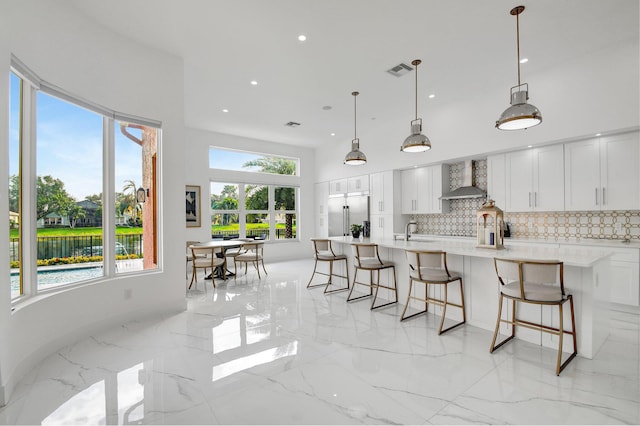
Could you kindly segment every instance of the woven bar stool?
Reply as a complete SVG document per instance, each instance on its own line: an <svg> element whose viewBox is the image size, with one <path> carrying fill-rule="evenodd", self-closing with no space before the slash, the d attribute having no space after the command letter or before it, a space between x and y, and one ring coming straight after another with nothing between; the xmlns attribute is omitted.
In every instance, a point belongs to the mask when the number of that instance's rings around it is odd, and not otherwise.
<svg viewBox="0 0 640 426"><path fill-rule="evenodd" d="M353 253L355 260L355 268L353 285L347 298L347 302L373 296L371 304L371 310L392 304L398 302L395 265L391 262L381 260L379 254L377 244L369 243L357 243L352 245ZM384 288L393 291L396 300L376 306L375 305L379 288ZM380 285L380 272L390 268L393 270L393 285ZM358 284L369 287L369 294L352 298L351 297L357 283ZM369 271L369 283L366 283L357 281L357 275L360 270Z"/></svg>
<svg viewBox="0 0 640 426"><path fill-rule="evenodd" d="M463 285L462 278L459 274L450 272L447 266L446 256L446 252L440 251L420 251L406 250L407 257L410 269L410 285L406 304L401 317L401 321L411 318L424 313L428 312L428 304L432 303L442 307L443 310L438 331L439 335L443 333L466 323L466 318ZM462 309L462 321L443 329L444 322L446 316L447 306L453 306ZM461 299L460 303L453 303L448 300L448 283L459 282ZM410 303L411 299L418 300L425 303L425 310L406 316L405 315ZM429 285L438 285L443 286L444 291L443 300L429 296ZM425 297L420 297L412 296L414 282L425 283Z"/></svg>
<svg viewBox="0 0 640 426"><path fill-rule="evenodd" d="M558 348L556 370L558 376L568 364L577 354L576 330L573 299L572 295L565 293L563 273L564 269L563 262L551 260L518 260L494 258L494 264L500 285L499 308L493 339L490 348L491 353L515 337L515 329L517 325L558 336ZM541 305L557 306L559 310L559 319L557 328L539 323L518 319L516 313L517 302ZM565 333L571 335L573 340L573 351L566 360L562 363L563 349L563 337ZM501 323L511 324L511 333L509 337L496 344ZM563 307L566 302L569 302L572 330L564 330L564 324ZM504 298L510 299L512 303L511 319L502 319L502 307Z"/></svg>
<svg viewBox="0 0 640 426"><path fill-rule="evenodd" d="M349 289L349 280L347 256L342 254L336 254L333 250L331 240L327 239L320 239L312 238L311 240L314 245L315 254L314 255L315 261L313 273L306 288L311 288L320 286L324 286L324 293L330 293L347 290ZM334 262L338 262L343 260L345 264L346 276L341 275L334 273ZM333 277L345 278L346 282L346 287L341 287L330 290L329 289L333 284ZM329 262L329 273L321 272L317 271L318 262ZM323 275L328 276L328 281L325 283L311 284L316 275Z"/></svg>

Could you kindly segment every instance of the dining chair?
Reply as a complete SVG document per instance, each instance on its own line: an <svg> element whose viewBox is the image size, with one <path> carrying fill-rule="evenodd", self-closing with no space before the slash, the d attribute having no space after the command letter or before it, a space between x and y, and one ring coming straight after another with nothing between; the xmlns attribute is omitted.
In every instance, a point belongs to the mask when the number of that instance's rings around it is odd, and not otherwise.
<svg viewBox="0 0 640 426"><path fill-rule="evenodd" d="M379 255L378 245L373 243L354 243L352 247L354 258L354 263L355 269L353 283L352 287L347 298L347 302L373 296L370 308L372 310L398 302L395 263L382 260ZM391 291L395 295L395 300L377 306L375 305L379 288L383 288ZM380 275L382 271L387 269L391 269L393 273L393 279L392 283L380 284ZM352 298L352 294L357 284L369 287L369 294L364 295ZM362 282L357 280L359 270L369 272L369 282Z"/></svg>
<svg viewBox="0 0 640 426"><path fill-rule="evenodd" d="M499 283L499 301L498 314L492 342L490 348L490 354L515 337L515 329L519 326L551 334L558 337L558 347L556 367L556 376L560 374L568 364L577 354L576 328L573 299L572 295L567 293L564 286L564 267L563 262L552 260L521 260L494 258L494 264ZM552 306L558 307L558 327L517 318L516 311L518 303ZM564 334L572 335L573 351L563 363L563 338ZM511 324L511 334L496 345L501 323ZM567 301L569 304L572 330L564 330L564 314L563 307ZM512 303L511 319L502 319L503 302L505 298L510 299Z"/></svg>
<svg viewBox="0 0 640 426"><path fill-rule="evenodd" d="M449 271L447 264L447 259L446 252L442 251L430 251L406 250L406 254L409 266L409 290L406 304L401 316L401 321L411 318L424 313L428 312L429 303L443 307L438 333L439 335L465 323L466 319L464 295L462 279L461 275L457 273ZM448 305L462 309L462 321L456 323L443 330ZM448 285L455 282L459 282L460 299L460 303L454 303L449 299L448 290ZM405 315L412 299L424 302L425 309L416 313L406 316ZM420 297L413 295L414 282L425 283L425 297ZM430 295L429 290L430 285L438 286L443 288L443 297L439 298L434 295Z"/></svg>
<svg viewBox="0 0 640 426"><path fill-rule="evenodd" d="M324 293L329 293L347 290L349 289L349 282L348 263L347 256L343 254L337 254L333 251L331 239L324 239L312 238L311 240L314 246L314 257L315 261L313 273L308 283L307 288L311 288L320 286L324 286ZM328 290L333 283L333 277L343 278L346 279L346 287L342 287L331 290ZM334 272L334 262L340 262L344 260L346 275L339 275ZM329 266L329 273L317 271L318 262L328 262ZM328 281L324 283L311 284L316 275L323 275L328 276Z"/></svg>
<svg viewBox="0 0 640 426"><path fill-rule="evenodd" d="M191 289L194 279L197 284L197 269L204 269L205 277L207 274L207 269L211 269L211 277L213 286L215 289L215 268L221 267L223 280L225 279L226 263L226 258L222 255L223 251L221 247L210 247L193 245L191 246L192 256L192 276L190 284L188 288ZM218 256L219 253L222 256Z"/></svg>
<svg viewBox="0 0 640 426"><path fill-rule="evenodd" d="M245 263L245 275L247 272L247 266L249 263L253 264L258 274L258 278L261 279L259 267L261 264L265 274L267 274L264 263L264 242L260 241L259 242L254 240L253 242L245 242L243 245L244 252L234 257L234 271L237 275L237 263Z"/></svg>
<svg viewBox="0 0 640 426"><path fill-rule="evenodd" d="M191 262L193 258L192 255L191 246L199 243L199 241L186 241L186 260L185 277L187 280L188 276L188 268L189 262Z"/></svg>

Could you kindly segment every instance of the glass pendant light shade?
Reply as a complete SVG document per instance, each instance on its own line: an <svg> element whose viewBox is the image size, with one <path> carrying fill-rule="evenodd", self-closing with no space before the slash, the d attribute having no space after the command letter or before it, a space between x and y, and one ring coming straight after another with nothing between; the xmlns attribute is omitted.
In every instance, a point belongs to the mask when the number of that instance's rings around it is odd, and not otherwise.
<svg viewBox="0 0 640 426"><path fill-rule="evenodd" d="M367 162L365 154L359 149L359 139L357 138L352 141L352 148L350 152L346 155L344 160L344 164L351 165L362 165Z"/></svg>
<svg viewBox="0 0 640 426"><path fill-rule="evenodd" d="M524 10L525 6L518 6L510 10L511 15L516 16L517 32L517 61L518 85L511 88L510 99L511 106L504 111L496 122L495 127L500 130L520 130L535 126L542 122L542 116L538 108L531 104L527 104L528 96L528 83L521 84L520 75L520 55L519 32L519 16Z"/></svg>
<svg viewBox="0 0 640 426"><path fill-rule="evenodd" d="M354 138L351 144L351 151L346 155L344 160L344 164L357 166L366 164L367 160L365 155L359 148L359 138L357 138L357 107L356 98L359 94L359 92L351 92L354 97Z"/></svg>
<svg viewBox="0 0 640 426"><path fill-rule="evenodd" d="M430 140L426 136L421 133L422 129L422 119L418 119L411 122L411 134L406 138L401 147L401 151L408 152L423 152L431 149L431 145Z"/></svg>
<svg viewBox="0 0 640 426"><path fill-rule="evenodd" d="M533 105L526 102L528 98L528 85L526 89L522 89L522 85L512 88L511 99L511 106L504 111L496 122L496 127L501 130L517 130L524 129L538 125L542 122L542 116L538 108ZM513 89L518 89L514 93Z"/></svg>
<svg viewBox="0 0 640 426"><path fill-rule="evenodd" d="M426 136L422 134L422 119L417 117L418 102L417 75L417 67L422 61L418 59L414 59L411 64L416 68L415 73L415 103L416 119L411 121L411 134L406 138L401 146L400 151L407 152L413 153L418 152L423 152L431 149L431 145L430 141Z"/></svg>

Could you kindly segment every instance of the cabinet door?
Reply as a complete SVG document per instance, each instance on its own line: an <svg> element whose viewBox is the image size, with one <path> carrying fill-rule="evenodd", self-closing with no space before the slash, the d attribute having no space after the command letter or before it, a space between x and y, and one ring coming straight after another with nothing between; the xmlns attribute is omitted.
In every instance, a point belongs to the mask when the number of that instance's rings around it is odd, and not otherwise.
<svg viewBox="0 0 640 426"><path fill-rule="evenodd" d="M600 138L600 145L600 195L601 201L600 205L602 210L640 210L640 149L637 132Z"/></svg>
<svg viewBox="0 0 640 426"><path fill-rule="evenodd" d="M349 193L368 191L369 189L369 179L368 174L364 176L360 176L347 179L347 187L346 191Z"/></svg>
<svg viewBox="0 0 640 426"><path fill-rule="evenodd" d="M371 238L378 239L393 239L393 215L389 214L376 214L371 216Z"/></svg>
<svg viewBox="0 0 640 426"><path fill-rule="evenodd" d="M424 214L429 213L433 205L430 173L430 169L427 167L422 167L414 169L414 180L416 189L415 198L416 199L414 213L419 214Z"/></svg>
<svg viewBox="0 0 640 426"><path fill-rule="evenodd" d="M345 179L342 179L338 180L330 181L330 195L346 194L347 190L347 180Z"/></svg>
<svg viewBox="0 0 640 426"><path fill-rule="evenodd" d="M563 145L554 145L552 146L537 148L533 150L533 188L532 205L534 211L564 211L564 168Z"/></svg>
<svg viewBox="0 0 640 426"><path fill-rule="evenodd" d="M564 145L565 169L565 210L569 211L590 210L600 210L600 174L599 143L598 139L590 139L584 141L569 143Z"/></svg>
<svg viewBox="0 0 640 426"><path fill-rule="evenodd" d="M328 213L327 206L329 194L329 183L327 182L315 183L315 221L316 225L315 232L315 237L322 238L328 236Z"/></svg>
<svg viewBox="0 0 640 426"><path fill-rule="evenodd" d="M388 214L393 213L393 171L387 171L385 172L374 173L370 175L370 185L369 187L371 199L371 214Z"/></svg>
<svg viewBox="0 0 640 426"><path fill-rule="evenodd" d="M639 306L639 291L640 281L638 269L638 263L616 261L612 260L610 266L611 275L608 280L611 286L610 293L610 298L611 302L634 306Z"/></svg>
<svg viewBox="0 0 640 426"><path fill-rule="evenodd" d="M497 155L492 155L487 157L487 197L495 201L496 206L506 209L506 173L505 154L499 154Z"/></svg>
<svg viewBox="0 0 640 426"><path fill-rule="evenodd" d="M440 199L440 197L448 190L444 187L448 185L448 166L444 165L437 165L426 168L426 172L425 181L426 187L423 193L425 195L427 208L426 213L444 213L448 212L449 203Z"/></svg>
<svg viewBox="0 0 640 426"><path fill-rule="evenodd" d="M516 212L531 211L533 207L533 188L532 181L533 177L532 164L532 150L525 150L506 154L506 211L511 212Z"/></svg>
<svg viewBox="0 0 640 426"><path fill-rule="evenodd" d="M415 214L417 209L417 193L418 191L416 177L416 169L409 169L401 171L402 191L402 214Z"/></svg>

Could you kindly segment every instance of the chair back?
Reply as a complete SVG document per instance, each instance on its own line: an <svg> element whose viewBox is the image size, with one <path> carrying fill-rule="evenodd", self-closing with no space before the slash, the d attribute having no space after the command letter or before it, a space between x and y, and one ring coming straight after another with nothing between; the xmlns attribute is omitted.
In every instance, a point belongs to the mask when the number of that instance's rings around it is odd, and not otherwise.
<svg viewBox="0 0 640 426"><path fill-rule="evenodd" d="M383 263L379 256L378 249L378 245L371 243L361 243L352 245L352 250L357 266L361 267L365 263L369 264L377 262L382 265Z"/></svg>
<svg viewBox="0 0 640 426"><path fill-rule="evenodd" d="M257 261L262 254L263 256L264 242L255 242L255 240L252 242L245 242L242 247L243 251L244 249L243 257L254 257Z"/></svg>
<svg viewBox="0 0 640 426"><path fill-rule="evenodd" d="M218 253L222 254L223 252L222 248L218 247L196 246L191 246L191 251L194 262L198 260L203 258L210 259L212 265Z"/></svg>
<svg viewBox="0 0 640 426"><path fill-rule="evenodd" d="M315 254L316 258L320 255L327 255L336 256L332 249L331 240L325 239L311 239L314 245Z"/></svg>
<svg viewBox="0 0 640 426"><path fill-rule="evenodd" d="M199 244L199 241L186 241L186 253L188 256L193 254L192 253L190 247L191 246L197 244Z"/></svg>
<svg viewBox="0 0 640 426"><path fill-rule="evenodd" d="M497 275L501 286L514 283L518 283L520 287L520 299L527 302L527 286L532 285L538 285L559 286L562 296L565 296L563 272L563 262L554 260L524 260L495 258L494 263Z"/></svg>
<svg viewBox="0 0 640 426"><path fill-rule="evenodd" d="M446 252L442 251L429 251L405 250L409 265L411 269L418 272L418 277L422 280L425 272L429 270L435 270L444 271L449 276L450 276L447 265L446 256Z"/></svg>

